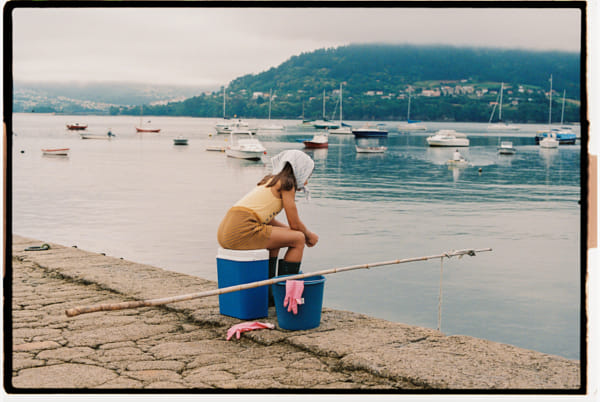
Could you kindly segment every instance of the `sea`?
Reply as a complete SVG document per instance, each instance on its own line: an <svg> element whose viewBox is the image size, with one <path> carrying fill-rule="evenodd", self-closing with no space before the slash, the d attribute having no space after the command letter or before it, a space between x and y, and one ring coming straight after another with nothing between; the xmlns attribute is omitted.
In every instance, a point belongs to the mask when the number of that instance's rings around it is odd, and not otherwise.
<svg viewBox="0 0 600 402"><path fill-rule="evenodd" d="M472 256L456 257L354 270L325 276L324 307L357 312L395 322L441 330L444 334L472 336L573 359L581 359L582 313L581 215L580 143L542 150L534 141L536 131L548 125L522 124L519 131L487 132L487 124L423 122L428 131L407 133L398 131L398 122L382 122L389 132L385 154L356 153L353 135L330 135L328 149L304 150L315 160L315 170L309 182L310 198L299 192L296 200L301 219L320 238L317 246L305 249L301 271L306 272L408 258L437 255L454 250L492 248ZM282 132L257 133L267 151L260 162L229 158L223 152L207 150L226 146L229 138L214 131L218 118L144 117L144 125L161 128L160 133L135 133L141 118L133 116L77 116L19 113L12 115L10 163L12 210L8 212L14 234L79 248L216 281L217 227L229 208L271 170L270 158L286 149L304 149L303 141L316 133L301 126L298 120L271 120L286 127ZM425 138L441 128L467 133L471 146L460 151L470 164L463 167L448 167L454 148L428 148ZM104 134L109 130L116 136L109 140L81 140L79 132L66 130L66 123L88 124L86 132ZM42 148L71 148L68 157L43 156ZM511 141L517 150L515 155L498 155L499 141ZM188 137L188 146L174 146L173 138ZM260 126L267 120L247 120L252 128ZM349 121L356 128L368 123ZM285 221L284 211L277 218Z"/></svg>

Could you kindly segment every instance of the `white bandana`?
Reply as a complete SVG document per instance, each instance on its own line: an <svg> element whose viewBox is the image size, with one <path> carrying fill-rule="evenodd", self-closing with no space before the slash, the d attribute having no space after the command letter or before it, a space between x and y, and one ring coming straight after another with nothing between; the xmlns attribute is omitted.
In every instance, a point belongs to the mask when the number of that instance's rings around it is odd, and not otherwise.
<svg viewBox="0 0 600 402"><path fill-rule="evenodd" d="M271 161L273 166L272 174L275 175L281 172L285 166L286 161L290 163L292 167L296 181L297 186L297 190L305 189L304 183L306 182L312 173L314 168L314 162L309 155L299 150L286 150L273 157Z"/></svg>

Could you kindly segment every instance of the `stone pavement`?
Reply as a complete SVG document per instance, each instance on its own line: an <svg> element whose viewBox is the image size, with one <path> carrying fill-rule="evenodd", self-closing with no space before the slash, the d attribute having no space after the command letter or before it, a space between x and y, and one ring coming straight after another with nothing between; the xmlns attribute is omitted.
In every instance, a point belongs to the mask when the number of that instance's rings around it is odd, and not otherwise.
<svg viewBox="0 0 600 402"><path fill-rule="evenodd" d="M578 390L581 382L579 362L495 342L464 336L447 336L434 330L376 319L360 314L324 308L320 327L304 331L287 331L278 328L274 307L268 317L257 321L274 323L277 328L244 332L239 340L226 340L227 329L241 320L219 315L217 296L154 307L85 314L70 318L65 315L65 309L79 306L159 298L202 291L216 288L216 283L202 279L75 248L50 243L51 249L43 251L23 251L30 246L39 246L45 242L14 235L12 267L12 368L12 384L4 384L8 392L33 389L192 389L200 392L211 389L280 390L308 389L323 390L405 390L417 392L421 390Z"/></svg>

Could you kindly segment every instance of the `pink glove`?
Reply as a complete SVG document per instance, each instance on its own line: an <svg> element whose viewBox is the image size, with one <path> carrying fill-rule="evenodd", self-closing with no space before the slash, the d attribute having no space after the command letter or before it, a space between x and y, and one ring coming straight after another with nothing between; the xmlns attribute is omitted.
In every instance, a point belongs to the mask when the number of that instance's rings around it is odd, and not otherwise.
<svg viewBox="0 0 600 402"><path fill-rule="evenodd" d="M228 330L227 335L227 340L230 340L235 333L237 339L240 339L240 334L243 332L250 331L256 329L274 329L274 324L257 322L246 322L238 324L233 326Z"/></svg>
<svg viewBox="0 0 600 402"><path fill-rule="evenodd" d="M304 281L300 280L286 280L286 293L283 304L284 307L288 307L287 312L293 312L293 314L297 314L297 304L303 304L302 294L304 287Z"/></svg>

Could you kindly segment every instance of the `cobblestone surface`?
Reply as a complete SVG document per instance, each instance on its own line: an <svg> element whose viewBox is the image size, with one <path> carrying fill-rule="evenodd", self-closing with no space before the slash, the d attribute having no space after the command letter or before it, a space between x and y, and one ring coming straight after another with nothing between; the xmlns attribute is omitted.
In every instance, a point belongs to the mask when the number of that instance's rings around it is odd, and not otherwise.
<svg viewBox="0 0 600 402"><path fill-rule="evenodd" d="M51 244L51 250L26 252L24 248L43 244L37 240L14 236L12 268L12 386L16 391L29 388L94 389L242 389L405 390L436 389L545 389L576 390L580 385L579 362L471 337L446 335L434 330L394 323L344 311L324 309L320 327L306 331L262 330L243 333L240 340L226 340L227 328L241 321L218 314L218 298L214 297L156 307L85 314L70 318L65 315L66 309L78 306L171 296L216 288L216 283L69 247ZM278 325L274 309L270 309L269 317L258 320Z"/></svg>

